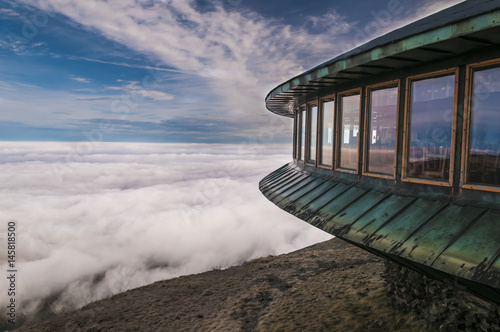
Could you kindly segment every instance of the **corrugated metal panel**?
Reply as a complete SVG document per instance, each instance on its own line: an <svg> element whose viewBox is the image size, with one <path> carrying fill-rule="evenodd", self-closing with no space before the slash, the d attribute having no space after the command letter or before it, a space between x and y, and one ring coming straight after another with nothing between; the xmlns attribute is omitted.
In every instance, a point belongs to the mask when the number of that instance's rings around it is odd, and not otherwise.
<svg viewBox="0 0 500 332"><path fill-rule="evenodd" d="M420 264L430 271L435 271L434 277L450 275L473 282L476 292L486 298L493 295L483 293L493 287L493 293L500 290L500 211L475 205L471 202L453 201L448 197L433 199L405 194L392 190L383 190L355 182L350 183L333 177L325 178L318 175L307 174L290 163L264 179L260 184L260 188L270 200L286 211L325 231L365 248L367 247L385 256L396 256L411 264Z"/></svg>

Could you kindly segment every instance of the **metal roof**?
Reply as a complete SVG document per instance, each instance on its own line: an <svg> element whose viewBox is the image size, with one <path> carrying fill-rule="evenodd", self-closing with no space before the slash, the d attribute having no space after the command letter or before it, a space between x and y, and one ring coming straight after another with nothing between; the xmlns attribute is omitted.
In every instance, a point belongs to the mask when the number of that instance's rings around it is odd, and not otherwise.
<svg viewBox="0 0 500 332"><path fill-rule="evenodd" d="M349 81L354 81L413 66L426 62L436 61L469 51L500 43L500 0L468 0L384 35L337 57L299 75L278 86L269 93L266 98L266 107L271 111L280 115L291 117L296 106L299 98L311 93Z"/></svg>
<svg viewBox="0 0 500 332"><path fill-rule="evenodd" d="M468 284L469 290L484 298L500 303L500 208L476 204L446 197L429 199L425 195L411 194L394 190L370 187L357 181L351 182L333 177L326 178L308 173L291 163L271 173L260 182L260 189L267 198L282 209L327 232L383 256L399 259L402 263L442 280L451 280L458 278Z"/></svg>

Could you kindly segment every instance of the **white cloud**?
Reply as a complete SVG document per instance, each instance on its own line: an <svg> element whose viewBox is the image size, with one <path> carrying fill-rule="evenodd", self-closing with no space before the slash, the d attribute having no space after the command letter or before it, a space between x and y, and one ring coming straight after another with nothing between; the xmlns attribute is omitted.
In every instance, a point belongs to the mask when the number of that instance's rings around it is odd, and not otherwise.
<svg viewBox="0 0 500 332"><path fill-rule="evenodd" d="M225 107L219 112L228 112L233 115L244 114L257 114L252 120L261 123L267 120L261 119L264 109L263 100L268 91L281 82L303 71L304 66L310 66L321 60L325 60L338 50L338 39L326 31L321 34L311 34L303 27L294 27L260 16L256 13L248 12L227 11L220 6L216 6L214 11L202 12L196 11L193 1L176 0L168 2L156 2L148 6L143 6L143 2L130 0L126 1L119 0L103 1L91 0L83 2L62 2L55 0L43 2L25 0L23 1L47 10L56 8L59 13L63 14L87 28L97 31L109 39L120 42L130 48L158 59L160 63L203 80L210 90L225 100ZM342 16L330 12L326 19L335 19L333 26L345 28L348 24Z"/></svg>
<svg viewBox="0 0 500 332"><path fill-rule="evenodd" d="M5 8L0 8L0 16L3 16L9 18L17 18L21 16L20 14L15 11L11 9Z"/></svg>
<svg viewBox="0 0 500 332"><path fill-rule="evenodd" d="M165 92L151 89L143 89L139 81L128 81L127 85L119 86L110 86L106 87L107 90L124 91L135 95L144 98L148 98L159 101L166 101L176 99L173 95ZM121 79L116 82L123 82Z"/></svg>
<svg viewBox="0 0 500 332"><path fill-rule="evenodd" d="M225 10L221 5L214 5L214 10L202 12L195 10L194 0L179 0L155 2L113 0L105 1L92 0L84 1L68 1L50 0L42 2L33 0L22 1L46 10L55 10L91 30L95 31L134 50L158 59L160 64L201 79L211 91L225 100L225 107L217 111L228 113L235 117L255 115L252 120L255 124L268 121L264 111L263 98L272 88L309 67L313 66L355 46L357 42L365 41L447 6L459 1L424 1L413 15L401 12L391 16L388 22L369 35L353 38L355 23L331 10L321 16L307 18L313 27L312 33L306 26L294 27L249 11ZM172 94L141 91L140 95L160 100L170 100Z"/></svg>
<svg viewBox="0 0 500 332"><path fill-rule="evenodd" d="M91 83L91 80L89 78L79 77L72 75L68 76L69 79L82 83Z"/></svg>
<svg viewBox="0 0 500 332"><path fill-rule="evenodd" d="M110 143L101 144L28 142L24 143L0 142L0 197L0 220L16 219L18 224L18 268L22 276L18 283L18 300L22 303L19 310L35 312L36 306L54 296L50 303L55 310L78 307L95 300L158 280L234 265L255 257L288 252L325 239L330 236L285 213L264 198L258 189L258 181L268 173L289 161L289 145L217 145ZM5 271L6 256L0 256L0 267ZM0 242L5 243L5 232L0 232Z"/></svg>

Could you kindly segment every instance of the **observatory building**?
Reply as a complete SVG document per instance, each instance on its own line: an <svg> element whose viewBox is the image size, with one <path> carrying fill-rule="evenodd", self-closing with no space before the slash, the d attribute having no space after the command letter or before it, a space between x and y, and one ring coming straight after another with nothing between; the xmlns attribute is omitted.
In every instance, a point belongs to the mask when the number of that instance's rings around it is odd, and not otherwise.
<svg viewBox="0 0 500 332"><path fill-rule="evenodd" d="M278 207L327 232L375 254L437 279L459 285L485 300L500 304L500 0L469 0L384 35L341 55L279 85L266 96L266 107L273 113L294 119L293 161L268 175L260 183L261 192Z"/></svg>

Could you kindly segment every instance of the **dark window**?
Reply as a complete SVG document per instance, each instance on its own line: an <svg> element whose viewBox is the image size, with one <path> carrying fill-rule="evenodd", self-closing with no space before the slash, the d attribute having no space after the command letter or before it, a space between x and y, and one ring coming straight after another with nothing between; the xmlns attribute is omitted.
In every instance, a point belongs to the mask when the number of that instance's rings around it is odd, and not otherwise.
<svg viewBox="0 0 500 332"><path fill-rule="evenodd" d="M369 126L367 134L367 143L368 155L366 171L374 173L389 175L394 175L396 136L397 121L398 91L398 87L393 87L370 91L369 114Z"/></svg>
<svg viewBox="0 0 500 332"><path fill-rule="evenodd" d="M360 94L348 96L342 96L340 100L341 105L340 114L340 123L339 127L340 133L339 137L340 141L339 167L346 169L357 170L358 152L359 124L360 98Z"/></svg>
<svg viewBox="0 0 500 332"><path fill-rule="evenodd" d="M467 182L470 183L494 185L500 185L500 75L500 68L496 68L479 70L474 71L472 87L472 101L470 116L470 141L468 163L468 171Z"/></svg>
<svg viewBox="0 0 500 332"><path fill-rule="evenodd" d="M406 175L410 177L425 179L449 181L450 161L452 141L455 87L455 75L449 75L440 77L419 80L411 82L408 136L409 143L408 150Z"/></svg>
<svg viewBox="0 0 500 332"><path fill-rule="evenodd" d="M320 154L320 164L327 166L332 166L333 156L334 129L334 124L335 104L333 100L331 101L326 101L322 102L321 113L321 129Z"/></svg>

